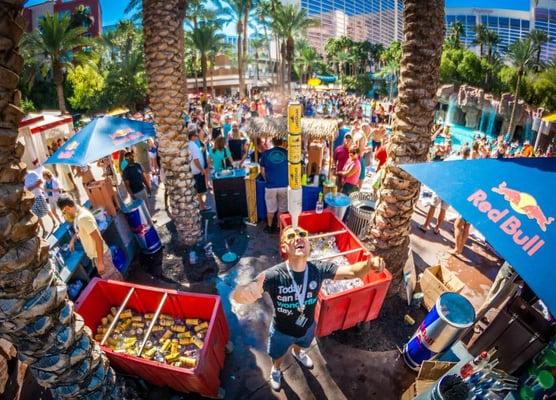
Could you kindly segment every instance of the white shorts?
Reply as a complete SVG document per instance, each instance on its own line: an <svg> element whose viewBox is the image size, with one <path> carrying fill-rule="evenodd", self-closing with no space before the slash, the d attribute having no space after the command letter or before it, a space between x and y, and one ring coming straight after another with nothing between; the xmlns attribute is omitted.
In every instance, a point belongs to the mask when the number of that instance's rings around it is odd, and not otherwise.
<svg viewBox="0 0 556 400"><path fill-rule="evenodd" d="M432 207L436 207L441 206L439 207L443 210L448 210L446 209L450 206L439 197L435 194L432 197L431 201L431 205Z"/></svg>
<svg viewBox="0 0 556 400"><path fill-rule="evenodd" d="M268 214L273 214L277 211L283 213L287 211L287 188L283 187L284 188L265 188L265 201Z"/></svg>

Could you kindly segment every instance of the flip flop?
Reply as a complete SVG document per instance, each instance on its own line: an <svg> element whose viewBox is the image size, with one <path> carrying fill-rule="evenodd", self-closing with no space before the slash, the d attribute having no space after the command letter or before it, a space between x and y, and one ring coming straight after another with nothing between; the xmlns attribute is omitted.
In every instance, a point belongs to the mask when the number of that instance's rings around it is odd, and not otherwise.
<svg viewBox="0 0 556 400"><path fill-rule="evenodd" d="M426 233L428 230L424 228L424 227L420 225L420 226L417 227L424 233Z"/></svg>
<svg viewBox="0 0 556 400"><path fill-rule="evenodd" d="M434 234L438 235L440 232L440 230L435 228L434 231L433 229Z"/></svg>

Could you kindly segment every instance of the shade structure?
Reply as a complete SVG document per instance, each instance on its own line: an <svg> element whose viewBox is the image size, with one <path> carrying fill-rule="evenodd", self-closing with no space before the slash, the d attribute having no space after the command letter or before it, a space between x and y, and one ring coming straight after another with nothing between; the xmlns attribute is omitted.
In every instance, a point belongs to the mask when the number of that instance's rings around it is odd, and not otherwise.
<svg viewBox="0 0 556 400"><path fill-rule="evenodd" d="M318 79L323 83L333 83L337 81L337 77L333 75L318 75L317 73L316 78Z"/></svg>
<svg viewBox="0 0 556 400"><path fill-rule="evenodd" d="M403 169L437 193L439 197L456 209L466 221L472 224L485 238L489 243L519 274L545 303L553 314L556 315L556 265L556 158L515 158L511 159L489 159L450 161L401 165Z"/></svg>
<svg viewBox="0 0 556 400"><path fill-rule="evenodd" d="M120 107L118 108L116 108L107 113L108 116L117 116L128 113L130 111L128 108L124 108Z"/></svg>
<svg viewBox="0 0 556 400"><path fill-rule="evenodd" d="M150 123L115 117L101 117L93 120L82 129L76 133L50 157L46 160L45 164L66 164L83 166L100 159L115 152L143 141L155 137L155 132L154 125Z"/></svg>

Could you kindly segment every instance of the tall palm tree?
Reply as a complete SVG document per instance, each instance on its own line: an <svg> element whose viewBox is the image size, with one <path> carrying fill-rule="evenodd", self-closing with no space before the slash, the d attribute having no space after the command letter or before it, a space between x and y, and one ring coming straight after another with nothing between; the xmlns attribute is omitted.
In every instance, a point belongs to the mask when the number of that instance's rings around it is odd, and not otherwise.
<svg viewBox="0 0 556 400"><path fill-rule="evenodd" d="M184 64L184 47L183 14L175 12L185 8L185 0L143 0L143 16L145 63L148 85L148 93L160 140L159 149L163 167L166 174L166 186L171 206L170 213L174 220L181 241L188 245L197 243L201 235L199 206L196 198L193 177L189 167L189 155L187 139L182 131L181 113L186 109Z"/></svg>
<svg viewBox="0 0 556 400"><path fill-rule="evenodd" d="M214 24L206 22L199 22L196 28L194 27L190 33L192 43L197 50L200 56L201 68L203 83L203 92L206 93L208 89L207 84L208 59L209 53L223 44L224 40L224 35L218 33L219 27Z"/></svg>
<svg viewBox="0 0 556 400"><path fill-rule="evenodd" d="M444 0L406 0L403 15L405 40L402 44L401 72L398 87L398 95L393 122L393 133L387 151L388 159L378 195L376 210L367 235L367 240L373 252L384 257L388 267L399 284L408 252L410 226L414 206L418 198L420 186L419 182L401 169L400 164L426 161L431 141L431 134L436 104L436 92L439 81L439 72L443 42L440 38L444 38Z"/></svg>
<svg viewBox="0 0 556 400"><path fill-rule="evenodd" d="M266 47L267 44L265 36L262 37L258 37L251 40L251 47L253 50L254 60L256 72L256 78L258 82L260 80L259 67L262 55L261 50Z"/></svg>
<svg viewBox="0 0 556 400"><path fill-rule="evenodd" d="M59 109L63 114L67 113L66 105L63 91L64 71L65 67L71 64L71 60L82 47L90 44L89 40L83 35L87 29L83 27L70 28L70 16L52 15L46 14L39 23L39 28L24 37L22 46L27 47L34 55L38 59L48 64L52 72L53 82L55 86L57 94Z"/></svg>
<svg viewBox="0 0 556 400"><path fill-rule="evenodd" d="M461 48L461 37L465 37L466 36L464 24L460 21L457 21L453 22L450 28L450 32L449 37L452 44L454 48L458 49Z"/></svg>
<svg viewBox="0 0 556 400"><path fill-rule="evenodd" d="M290 91L291 87L291 74L293 65L295 50L295 42L294 37L300 36L304 34L307 28L318 25L316 21L309 18L306 10L299 7L298 5L290 4L283 5L279 2L275 9L274 21L273 28L277 33L281 41L281 46L284 66L283 70L287 75L287 90Z"/></svg>
<svg viewBox="0 0 556 400"><path fill-rule="evenodd" d="M271 42L269 32L271 29L271 18L273 7L272 0L258 0L255 9L255 17L258 25L262 27L265 40L267 45L268 59L269 57L268 63L271 74L271 77L273 86L277 86L274 82L274 75L275 65L272 61L271 52Z"/></svg>
<svg viewBox="0 0 556 400"><path fill-rule="evenodd" d="M533 29L527 35L531 40L535 49L536 55L536 65L538 69L541 67L541 60L542 46L549 41L549 37L546 32L541 30Z"/></svg>
<svg viewBox="0 0 556 400"><path fill-rule="evenodd" d="M475 38L473 42L473 44L481 46L480 47L480 56L483 56L484 52L484 46L487 40L487 34L488 28L483 24L479 24L475 26Z"/></svg>
<svg viewBox="0 0 556 400"><path fill-rule="evenodd" d="M250 12L252 2L249 0L225 0L224 13L229 16L227 22L234 22L236 27L237 43L237 59L239 82L239 90L240 96L246 96L245 73L245 61L246 49L245 51L246 40L244 40L244 35L247 35L247 26L246 21L249 17L245 14Z"/></svg>
<svg viewBox="0 0 556 400"><path fill-rule="evenodd" d="M522 79L523 77L529 69L535 66L536 60L537 49L531 38L527 37L526 38L520 39L513 43L509 46L507 56L508 60L517 71L517 77L516 86L514 92L514 102L512 108L508 130L511 139L513 135L515 127L515 119L516 107L519 100L520 90Z"/></svg>
<svg viewBox="0 0 556 400"><path fill-rule="evenodd" d="M20 160L24 149L17 142L18 125L23 115L20 109L20 96L17 86L23 62L18 50L19 41L24 32L26 22L22 15L23 1L3 0L0 4L0 41L4 44L0 50L1 77L0 82L0 121L3 131L0 143L0 199L0 213L3 227L0 233L0 320L0 336L14 344L17 348L19 359L26 363L40 385L50 388L55 398L112 399L122 398L115 391L115 375L101 349L91 338L90 329L84 326L83 319L73 312L73 303L68 299L66 285L59 277L54 266L50 262L48 245L38 234L38 218L30 212L34 196L23 188L23 183L26 167Z"/></svg>
<svg viewBox="0 0 556 400"><path fill-rule="evenodd" d="M485 45L487 49L487 59L489 63L492 63L493 58L495 54L496 50L497 47L500 42L500 38L496 31L491 30L487 30L485 36Z"/></svg>
<svg viewBox="0 0 556 400"><path fill-rule="evenodd" d="M70 19L70 27L73 28L79 27L83 27L87 29L94 23L94 17L92 17L90 7L81 4L73 9Z"/></svg>
<svg viewBox="0 0 556 400"><path fill-rule="evenodd" d="M306 82L312 74L314 70L315 66L319 60L319 56L315 49L307 44L302 45L304 46L299 46L295 62L299 77L300 83Z"/></svg>

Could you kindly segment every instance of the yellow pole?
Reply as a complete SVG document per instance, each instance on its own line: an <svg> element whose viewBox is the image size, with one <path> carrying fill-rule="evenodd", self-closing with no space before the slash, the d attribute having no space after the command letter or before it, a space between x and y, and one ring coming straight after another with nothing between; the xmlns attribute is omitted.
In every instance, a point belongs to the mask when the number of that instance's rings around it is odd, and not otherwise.
<svg viewBox="0 0 556 400"><path fill-rule="evenodd" d="M288 144L288 173L289 177L288 198L288 210L292 219L292 226L297 228L299 216L302 210L302 186L301 182L302 172L302 130L301 126L302 110L301 104L297 102L292 102L288 104L287 114Z"/></svg>

